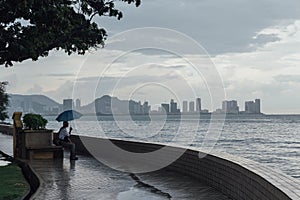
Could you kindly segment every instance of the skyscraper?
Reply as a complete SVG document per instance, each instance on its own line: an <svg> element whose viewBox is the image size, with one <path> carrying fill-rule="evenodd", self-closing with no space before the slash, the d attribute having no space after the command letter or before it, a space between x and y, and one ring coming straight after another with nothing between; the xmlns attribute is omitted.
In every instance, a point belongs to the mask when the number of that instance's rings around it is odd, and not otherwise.
<svg viewBox="0 0 300 200"><path fill-rule="evenodd" d="M182 109L183 113L189 112L188 111L188 102L187 101L183 101L183 105Z"/></svg>
<svg viewBox="0 0 300 200"><path fill-rule="evenodd" d="M141 114L149 114L151 107L147 101L145 101L142 107L143 107L143 113Z"/></svg>
<svg viewBox="0 0 300 200"><path fill-rule="evenodd" d="M194 101L190 101L192 102L189 102L189 112L195 112L195 105Z"/></svg>
<svg viewBox="0 0 300 200"><path fill-rule="evenodd" d="M170 113L177 113L178 112L177 107L177 103L172 99L171 98L170 107Z"/></svg>
<svg viewBox="0 0 300 200"><path fill-rule="evenodd" d="M261 105L260 106L261 102L260 104L260 99L255 99L255 111L257 114L261 113L260 107Z"/></svg>
<svg viewBox="0 0 300 200"><path fill-rule="evenodd" d="M81 103L80 99L76 99L76 103L75 106L76 104L76 109L79 109L81 107Z"/></svg>
<svg viewBox="0 0 300 200"><path fill-rule="evenodd" d="M68 110L72 110L73 108L73 99L64 99L63 102L63 109L64 111Z"/></svg>
<svg viewBox="0 0 300 200"><path fill-rule="evenodd" d="M233 100L229 101L223 101L222 104L222 110L224 113L228 113L235 114L239 113L239 108L236 100Z"/></svg>
<svg viewBox="0 0 300 200"><path fill-rule="evenodd" d="M163 112L169 113L170 112L169 108L169 104L161 104L161 109L162 107Z"/></svg>
<svg viewBox="0 0 300 200"><path fill-rule="evenodd" d="M259 114L261 113L260 104L260 99L255 99L255 101L246 101L245 104L245 112L251 114Z"/></svg>
<svg viewBox="0 0 300 200"><path fill-rule="evenodd" d="M95 101L95 110L97 114L112 114L112 98L109 96L107 95L102 96L101 98L97 98Z"/></svg>
<svg viewBox="0 0 300 200"><path fill-rule="evenodd" d="M201 98L197 98L196 101L196 112L201 112Z"/></svg>

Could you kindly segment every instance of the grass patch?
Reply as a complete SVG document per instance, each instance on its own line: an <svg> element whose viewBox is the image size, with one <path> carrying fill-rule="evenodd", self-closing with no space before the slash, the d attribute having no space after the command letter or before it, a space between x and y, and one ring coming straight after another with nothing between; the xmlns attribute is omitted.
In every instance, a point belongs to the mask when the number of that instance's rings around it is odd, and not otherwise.
<svg viewBox="0 0 300 200"><path fill-rule="evenodd" d="M15 164L10 164L12 165L5 166L1 166L0 169L0 200L14 200L21 199L30 189L29 185L28 184L23 176L21 169Z"/></svg>

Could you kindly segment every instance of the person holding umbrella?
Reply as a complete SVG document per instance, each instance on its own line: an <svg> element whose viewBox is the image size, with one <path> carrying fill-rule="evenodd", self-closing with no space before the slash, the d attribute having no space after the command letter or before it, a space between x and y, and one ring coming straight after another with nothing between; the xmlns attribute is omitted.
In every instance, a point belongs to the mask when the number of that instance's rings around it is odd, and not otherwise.
<svg viewBox="0 0 300 200"><path fill-rule="evenodd" d="M75 150L75 145L70 139L70 135L72 131L72 127L71 126L68 133L67 127L68 129L69 125L68 121L64 121L62 126L59 131L59 136L60 144L64 147L69 149L70 151L70 160L78 160L78 157L76 157Z"/></svg>
<svg viewBox="0 0 300 200"><path fill-rule="evenodd" d="M63 126L60 128L59 133L59 140L60 145L69 149L70 149L70 160L78 160L78 157L76 157L75 150L75 145L70 139L70 135L72 131L72 127L70 127L69 132L67 129L69 126L68 120L69 121L76 119L78 119L83 115L73 110L67 110L69 111L65 111L59 115L56 119L59 122L63 121Z"/></svg>

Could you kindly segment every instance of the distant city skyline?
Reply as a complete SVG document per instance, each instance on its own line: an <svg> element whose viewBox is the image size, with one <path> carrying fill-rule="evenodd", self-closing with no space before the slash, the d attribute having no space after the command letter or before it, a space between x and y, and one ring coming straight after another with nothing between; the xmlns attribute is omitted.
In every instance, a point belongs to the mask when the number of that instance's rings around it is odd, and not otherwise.
<svg viewBox="0 0 300 200"><path fill-rule="evenodd" d="M157 109L153 110L150 109L150 111L156 111L161 112L163 108L167 113L190 112L200 112L202 111L206 113L207 111L212 112L224 112L230 114L236 114L240 112L241 111L239 108L237 100L225 100L221 102L221 108L218 108L215 110L202 109L203 104L202 106L201 98L197 97L194 101L189 101L189 102L185 100L180 105L182 105L181 109L178 105L178 104L174 99L170 99L170 103L161 103L161 104ZM244 101L245 107L244 112L249 113L261 113L261 103L260 105L261 99L255 99L255 101ZM63 99L63 109L66 110L76 108L80 105L80 99ZM122 101L135 101L139 103L141 106L141 101L139 100L135 100L131 99L123 100L119 99ZM109 95L103 95L103 96L95 99L94 101L98 101L97 100L107 96L114 98L119 98L117 97L113 97ZM146 99L144 102L148 108L148 104L151 108L151 106L147 100Z"/></svg>
<svg viewBox="0 0 300 200"><path fill-rule="evenodd" d="M174 99L170 99L170 104L166 103L162 103L160 108L159 106L158 110L158 112L162 112L162 108L165 112L172 114L181 113L207 113L211 112L216 113L237 114L241 113L252 114L260 114L261 112L261 100L259 99L255 99L255 101L245 101L245 110L241 111L237 101L235 100L226 100L222 101L222 107L215 110L202 109L202 105L201 98L197 97L194 102L193 100L188 103L185 99L182 103L182 109L178 107L177 106L177 102L175 102ZM196 108L195 110L195 106L196 104Z"/></svg>
<svg viewBox="0 0 300 200"><path fill-rule="evenodd" d="M222 101L222 107L215 110L202 109L202 102L200 96L193 101L189 101L184 100L181 105L181 109L178 104L174 99L170 99L170 103L163 103L155 110L151 110L151 106L146 99L143 106L140 100L135 100L135 101L131 99L127 100L120 100L129 102L129 108L128 108L131 113L142 114L147 114L151 111L152 112L164 112L173 114L180 113L207 113L212 112L219 113L236 114L240 113L257 114L261 113L261 99L255 99L255 101L244 101L245 109L241 111L239 106L237 100L226 100ZM63 99L63 107L65 110L75 108L80 108L80 103L80 99L72 100L74 99ZM111 103L107 100L105 101L108 103L100 103L102 108L99 108L101 112L95 111L98 113L111 113ZM104 97L110 97L112 96L107 95L95 99L95 103L96 102ZM113 98L119 98L117 97L112 97ZM196 104L196 109L195 107Z"/></svg>
<svg viewBox="0 0 300 200"><path fill-rule="evenodd" d="M170 103L163 103L155 110L151 110L151 106L146 99L143 106L139 100L136 103L133 99L127 100L120 100L123 101L128 101L128 105L124 103L124 107L128 106L128 108L123 108L124 110L128 109L131 114L149 114L149 112L168 113L172 114L185 113L216 113L237 114L241 113L254 114L261 114L261 99L255 99L255 101L244 101L245 108L242 112L239 108L237 100L226 100L222 101L222 107L215 110L202 109L202 105L201 98L199 97L193 101L189 101L184 100L182 103L182 108L179 107L177 102L173 99L170 99ZM110 95L105 95L101 97L96 99L95 100L96 113L108 114L112 114L112 104L109 99L106 99ZM80 99L72 100L74 99L63 99L63 109L66 110L74 108L80 109L81 106L78 107ZM100 102L102 98L106 98L104 101ZM119 98L117 97L111 97L112 98ZM123 111L124 114L126 111Z"/></svg>
<svg viewBox="0 0 300 200"><path fill-rule="evenodd" d="M62 111L73 109L81 111L85 113L111 114L115 113L132 114L147 114L151 112L158 113L168 113L172 114L185 113L210 113L208 112L235 114L241 113L256 114L261 113L261 100L259 99L244 101L245 109L241 111L236 100L225 100L219 103L221 106L215 110L210 110L205 107L205 102L202 102L200 97L196 97L194 101L189 101L185 100L181 103L177 102L173 99L166 103L161 103L157 109L153 109L152 105L146 99L143 103L139 100L133 100L131 99L127 100L121 99L107 95L97 98L92 102L86 105L81 105L81 99L65 99L61 102L56 102L48 97L41 95L12 95L13 98L11 103L12 105L9 109L9 111L14 113L15 109L25 112L32 112L42 114L56 114ZM44 98L46 100L40 100L40 98ZM198 106L198 109L194 106Z"/></svg>

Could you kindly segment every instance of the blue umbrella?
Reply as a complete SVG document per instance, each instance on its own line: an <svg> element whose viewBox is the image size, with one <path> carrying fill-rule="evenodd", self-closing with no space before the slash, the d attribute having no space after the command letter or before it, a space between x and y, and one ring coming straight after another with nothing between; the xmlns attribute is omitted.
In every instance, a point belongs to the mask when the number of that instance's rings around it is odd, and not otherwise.
<svg viewBox="0 0 300 200"><path fill-rule="evenodd" d="M59 122L66 121L71 121L75 119L79 119L82 115L82 114L76 111L72 110L69 110L65 111L58 115L59 116L55 119Z"/></svg>

